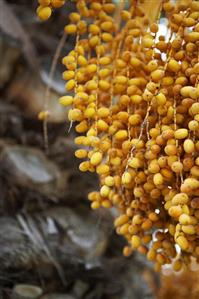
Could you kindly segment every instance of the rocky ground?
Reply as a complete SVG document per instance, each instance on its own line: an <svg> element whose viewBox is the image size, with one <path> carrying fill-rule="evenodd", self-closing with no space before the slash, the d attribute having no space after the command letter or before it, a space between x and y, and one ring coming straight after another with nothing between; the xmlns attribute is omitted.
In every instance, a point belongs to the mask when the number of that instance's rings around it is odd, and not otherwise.
<svg viewBox="0 0 199 299"><path fill-rule="evenodd" d="M89 191L97 188L97 178L93 175L78 172L78 162L74 156L75 147L73 140L75 133L73 129L68 133L69 125L66 120L66 111L61 108L57 102L57 98L64 92L64 87L61 77L62 68L59 59L53 79L48 108L51 114L48 125L48 153L44 148L43 125L37 116L44 106L44 97L49 80L49 73L55 51L61 37L63 27L67 20L62 12L56 13L52 20L44 24L40 24L35 15L35 1L18 0L20 1L2 1L0 5L0 229L0 299L30 299L153 299L159 282L158 277L153 271L151 265L146 263L143 257L136 255L126 259L122 255L122 248L125 243L123 239L116 235L113 229L113 213L105 210L91 211L86 198ZM62 52L66 54L74 40L67 40ZM67 11L72 9L70 4Z"/></svg>

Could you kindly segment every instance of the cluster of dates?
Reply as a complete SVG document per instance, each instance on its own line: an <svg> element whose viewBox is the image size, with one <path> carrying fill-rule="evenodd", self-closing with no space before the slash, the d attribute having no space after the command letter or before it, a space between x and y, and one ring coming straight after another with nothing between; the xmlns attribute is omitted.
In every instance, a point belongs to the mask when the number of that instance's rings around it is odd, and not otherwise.
<svg viewBox="0 0 199 299"><path fill-rule="evenodd" d="M172 263L177 272L184 265L190 263L191 257L199 258L199 86L199 2L190 0L168 1L153 1L154 7L150 13L145 11L147 1L123 1L119 4L107 0L96 1L76 0L77 11L70 14L70 24L65 26L65 33L77 35L74 49L61 60L67 69L63 74L68 94L58 99L63 106L71 106L68 113L69 120L75 124L75 130L80 134L74 141L80 148L75 152L75 156L83 160L79 167L81 171L96 172L99 176L100 190L92 192L88 196L93 209L101 207L109 208L115 206L120 214L115 221L116 231L127 239L128 244L124 249L124 254L128 255L135 249L146 255L148 259L155 262L155 267L158 271L162 265ZM48 19L43 11L55 2L64 3L64 1L41 1L37 12L41 19ZM159 21L162 15L167 22L167 33L162 36Z"/></svg>

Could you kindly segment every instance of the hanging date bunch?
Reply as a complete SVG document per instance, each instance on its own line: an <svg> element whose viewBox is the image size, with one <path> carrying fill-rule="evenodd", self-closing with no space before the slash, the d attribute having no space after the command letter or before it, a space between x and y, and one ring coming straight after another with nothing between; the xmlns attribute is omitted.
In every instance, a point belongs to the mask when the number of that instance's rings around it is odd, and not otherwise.
<svg viewBox="0 0 199 299"><path fill-rule="evenodd" d="M92 209L116 207L119 216L115 220L116 231L125 237L128 243L124 250L124 255L128 256L135 249L147 256L148 260L154 261L157 271L165 264L172 264L176 271L189 264L192 258L199 260L199 62L199 2L190 0L164 1L106 1L76 0L76 11L70 14L70 23L64 27L65 32L76 36L75 48L63 58L62 62L66 68L62 76L66 83L66 95L58 100L63 106L70 106L68 118L79 135L74 142L80 147L75 153L76 157L82 159L79 167L81 171L97 172L100 181L99 191L93 191L88 195ZM64 5L64 0L40 0L37 12L40 19L45 20L49 18L53 10ZM161 26L164 17L164 32Z"/></svg>

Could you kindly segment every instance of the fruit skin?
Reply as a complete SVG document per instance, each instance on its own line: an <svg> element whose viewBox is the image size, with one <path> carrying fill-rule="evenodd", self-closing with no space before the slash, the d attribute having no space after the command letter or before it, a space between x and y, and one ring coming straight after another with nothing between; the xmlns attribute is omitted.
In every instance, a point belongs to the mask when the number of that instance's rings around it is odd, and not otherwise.
<svg viewBox="0 0 199 299"><path fill-rule="evenodd" d="M40 6L39 8L38 6L37 13L40 20L45 21L50 18L50 17L52 13L52 11L50 7L46 6L47 7L43 6Z"/></svg>
<svg viewBox="0 0 199 299"><path fill-rule="evenodd" d="M179 245L182 250L187 250L189 245L188 241L187 240L184 236L179 236L176 241L178 245Z"/></svg>
<svg viewBox="0 0 199 299"><path fill-rule="evenodd" d="M183 139L187 137L188 135L188 130L183 128L176 130L174 134L175 138L178 139Z"/></svg>
<svg viewBox="0 0 199 299"><path fill-rule="evenodd" d="M189 154L194 153L195 148L194 143L191 139L186 139L183 144L184 151Z"/></svg>
<svg viewBox="0 0 199 299"><path fill-rule="evenodd" d="M102 153L98 152L97 152L93 154L90 161L93 166L97 166L102 160Z"/></svg>
<svg viewBox="0 0 199 299"><path fill-rule="evenodd" d="M77 29L76 25L72 24L70 24L66 26L65 27L64 29L67 34L72 34L76 33Z"/></svg>

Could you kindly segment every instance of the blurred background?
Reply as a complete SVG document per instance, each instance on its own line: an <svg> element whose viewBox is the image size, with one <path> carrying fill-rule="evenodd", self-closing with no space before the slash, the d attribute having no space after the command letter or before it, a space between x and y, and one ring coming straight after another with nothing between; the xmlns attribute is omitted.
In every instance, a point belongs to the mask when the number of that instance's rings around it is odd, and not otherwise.
<svg viewBox="0 0 199 299"><path fill-rule="evenodd" d="M41 24L36 15L37 0L0 1L0 7L0 298L5 299L123 299L168 299L199 298L198 276L196 271L175 275L169 269L164 276L154 272L153 267L142 255L134 254L128 258L122 256L122 249L126 241L114 233L113 225L113 211L101 210L91 211L87 197L88 192L99 188L96 175L78 172L78 160L74 156L75 146L73 140L76 134L73 128L68 132L70 125L67 121L67 111L59 105L58 99L65 91L61 75L62 71L61 58L73 48L74 42L73 37L67 37L59 53L55 54L63 34L63 28L68 22L67 15L76 8L74 3L69 1L63 8L55 12L49 21ZM45 148L43 122L38 119L38 115L46 106L50 114L45 138L48 142L48 149ZM53 63L57 62L53 76L49 75Z"/></svg>

